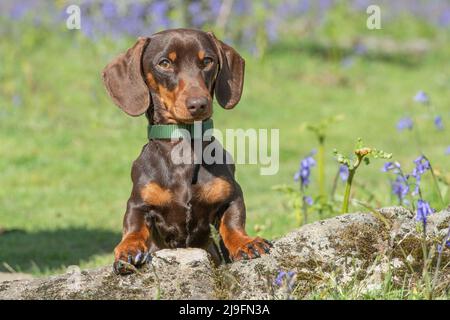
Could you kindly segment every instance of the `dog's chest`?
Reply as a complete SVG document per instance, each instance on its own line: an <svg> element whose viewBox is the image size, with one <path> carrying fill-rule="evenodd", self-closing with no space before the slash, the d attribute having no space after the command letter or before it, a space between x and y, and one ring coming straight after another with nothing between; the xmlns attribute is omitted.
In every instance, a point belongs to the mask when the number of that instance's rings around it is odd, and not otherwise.
<svg viewBox="0 0 450 320"><path fill-rule="evenodd" d="M202 247L206 246L209 238L210 230L210 224L213 224L216 217L217 210L230 196L232 192L232 185L227 179L220 177L211 177L211 179L198 181L195 183L185 179L173 179L174 183L165 188L155 185L149 184L151 189L147 190L145 198L147 202L153 201L153 208L148 215L148 220L152 230L153 236L160 247L172 248L181 247Z"/></svg>

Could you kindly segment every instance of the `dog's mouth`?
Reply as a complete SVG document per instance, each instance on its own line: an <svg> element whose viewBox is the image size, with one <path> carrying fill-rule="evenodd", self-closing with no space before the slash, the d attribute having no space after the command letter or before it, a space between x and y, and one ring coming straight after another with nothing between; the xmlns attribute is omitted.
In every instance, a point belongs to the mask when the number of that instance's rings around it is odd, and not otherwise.
<svg viewBox="0 0 450 320"><path fill-rule="evenodd" d="M201 114L195 116L189 115L184 115L186 116L176 114L173 118L177 123L188 124L192 124L197 121L203 121L208 119L211 117L212 113L211 111L206 111Z"/></svg>

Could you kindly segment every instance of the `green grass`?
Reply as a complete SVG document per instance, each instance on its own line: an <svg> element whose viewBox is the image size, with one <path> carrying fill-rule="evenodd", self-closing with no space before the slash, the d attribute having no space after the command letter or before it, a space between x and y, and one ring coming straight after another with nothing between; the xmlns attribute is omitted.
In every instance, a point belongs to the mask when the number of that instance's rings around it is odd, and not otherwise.
<svg viewBox="0 0 450 320"><path fill-rule="evenodd" d="M111 102L101 83L100 72L106 63L133 43L131 39L118 43L102 42L96 43L74 36L67 31L42 33L36 30L28 30L22 36L12 34L1 40L0 97L0 227L10 231L0 235L0 270L8 269L40 275L63 272L68 265L75 264L85 268L112 263L112 249L121 238L121 225L126 203L131 189L130 168L146 141L146 119L128 117ZM293 184L292 178L301 157L317 146L314 136L301 128L304 121L313 122L330 115L343 114L344 120L330 127L327 143L326 174L329 188L337 169L332 153L333 147L350 153L357 137L363 137L367 144L394 153L394 158L412 170L412 160L419 154L411 132L398 133L395 127L396 121L411 109L420 116L420 130L423 142L423 150L436 168L444 174L450 167L450 157L443 153L449 144L448 127L442 132L436 131L424 108L412 103L412 96L419 90L424 90L430 95L437 110L444 118L445 125L449 124L450 84L450 46L443 41L434 43L428 54L404 63L410 57L400 56L389 59L378 55L358 58L351 68L343 68L339 62L319 55L311 43L301 41L294 45L275 47L260 60L247 56L245 87L241 102L233 111L226 111L215 105L214 120L217 128L280 128L280 170L276 176L260 176L258 166L238 165L237 178L243 187L247 208L247 228L249 233L271 238L280 236L296 227L294 216L285 196L272 190L275 184ZM371 204L377 206L394 204L385 174L380 173L381 161L374 161L372 165L360 168L355 179L377 197ZM425 196L430 196L434 207L440 206L433 196L430 181L426 181ZM317 191L316 176L307 192L315 195ZM356 187L354 197L364 199L367 195ZM340 183L337 194L342 195L344 186ZM12 102L16 92L22 101ZM352 211L363 210L353 206Z"/></svg>

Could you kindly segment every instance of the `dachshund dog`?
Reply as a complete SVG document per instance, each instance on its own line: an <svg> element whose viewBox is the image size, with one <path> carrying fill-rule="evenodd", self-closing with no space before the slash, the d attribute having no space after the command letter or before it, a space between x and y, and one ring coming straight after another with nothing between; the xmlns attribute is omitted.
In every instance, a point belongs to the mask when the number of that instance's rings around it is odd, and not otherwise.
<svg viewBox="0 0 450 320"><path fill-rule="evenodd" d="M259 237L250 237L245 230L246 211L241 188L234 178L234 163L175 163L172 158L172 150L181 143L186 143L193 150L193 140L149 137L149 141L143 148L141 154L133 163L131 176L133 185L123 222L123 238L115 249L114 271L119 274L129 273L129 267L142 265L151 258L151 253L164 248L184 248L188 247L203 248L209 252L216 263L256 258L270 251L271 243ZM135 45L109 63L103 71L103 80L110 97L123 111L132 116L146 115L150 126L188 125L198 121L210 121L213 112L212 103L214 95L222 108L231 109L239 102L243 90L244 60L234 49L216 38L212 33L188 29L174 29L160 32L148 37L140 37ZM219 248L212 239L210 224L214 226L220 235ZM210 142L201 141L201 147L205 148L212 142L219 143L212 138ZM222 149L227 158L228 153Z"/></svg>

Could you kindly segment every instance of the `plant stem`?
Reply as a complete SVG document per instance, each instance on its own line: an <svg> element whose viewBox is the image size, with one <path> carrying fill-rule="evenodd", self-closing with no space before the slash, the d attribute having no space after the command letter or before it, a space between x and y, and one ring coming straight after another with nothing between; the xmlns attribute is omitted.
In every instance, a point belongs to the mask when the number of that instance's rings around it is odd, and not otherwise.
<svg viewBox="0 0 450 320"><path fill-rule="evenodd" d="M442 251L445 249L447 241L449 240L450 236L450 226L449 226L447 234L444 238L442 242L440 251L438 253L438 257L436 265L436 267L432 283L432 291L433 293L438 279L439 278L439 274L442 257Z"/></svg>
<svg viewBox="0 0 450 320"><path fill-rule="evenodd" d="M357 169L361 163L361 162L364 157L364 155L358 155L357 153L357 158L354 163L352 167L353 168L349 168L349 173L346 185L344 197L341 213L347 213L348 211L350 195L353 179Z"/></svg>
<svg viewBox="0 0 450 320"><path fill-rule="evenodd" d="M422 247L424 264L423 267L423 272L422 276L424 280L425 284L426 291L425 292L426 299L430 299L431 297L430 282L428 271L428 256L426 242L426 223L423 223L423 232Z"/></svg>
<svg viewBox="0 0 450 320"><path fill-rule="evenodd" d="M338 166L338 169L333 181L332 188L330 193L331 201L334 201L335 199L335 195L337 187L339 177L340 173L340 170Z"/></svg>
<svg viewBox="0 0 450 320"><path fill-rule="evenodd" d="M320 197L322 202L326 202L326 197L327 197L325 189L325 139L323 136L319 136L319 144L317 157L318 167L318 175L319 189Z"/></svg>
<svg viewBox="0 0 450 320"><path fill-rule="evenodd" d="M302 208L303 210L303 224L307 224L307 204L305 200L305 194L304 189L302 184L300 189L301 191Z"/></svg>
<svg viewBox="0 0 450 320"><path fill-rule="evenodd" d="M348 213L350 195L353 178L356 171L356 167L352 168L354 169L349 169L349 173L348 178L346 184L345 192L344 197L343 204L342 208L341 213Z"/></svg>
<svg viewBox="0 0 450 320"><path fill-rule="evenodd" d="M442 204L442 208L445 208L446 204L445 203L442 195L440 191L439 185L437 179L430 161L429 160L424 154L423 156L429 164L430 165L430 169L433 179L434 184L436 191L438 194L441 204Z"/></svg>

